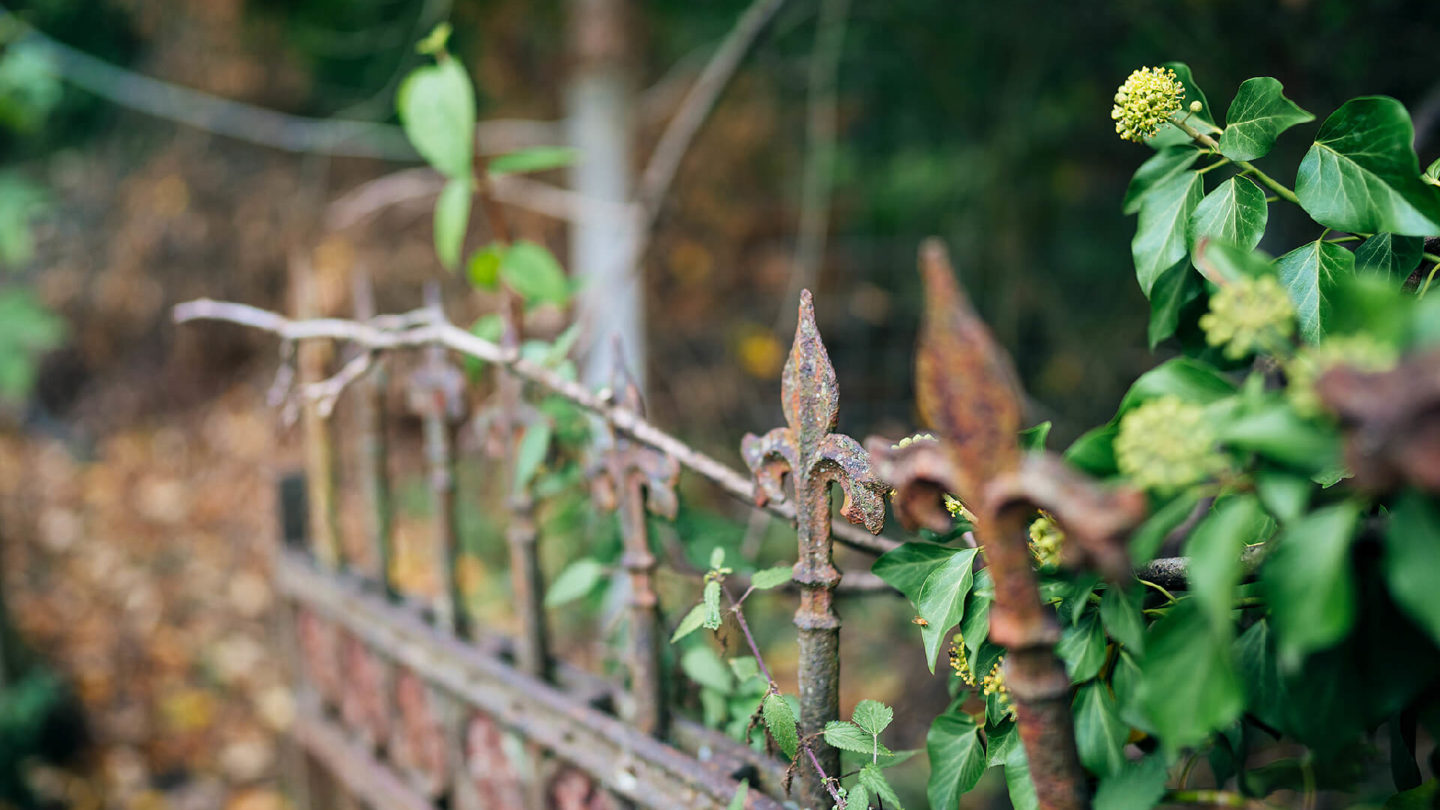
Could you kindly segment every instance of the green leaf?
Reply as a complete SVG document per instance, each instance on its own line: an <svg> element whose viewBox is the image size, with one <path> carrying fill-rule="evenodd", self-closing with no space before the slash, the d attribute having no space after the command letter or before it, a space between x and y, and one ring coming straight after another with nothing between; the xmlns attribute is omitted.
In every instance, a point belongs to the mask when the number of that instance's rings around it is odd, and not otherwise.
<svg viewBox="0 0 1440 810"><path fill-rule="evenodd" d="M1113 444L1118 432L1118 418L1110 423L1091 429L1076 439L1063 455L1064 461L1096 477L1107 477L1118 473Z"/></svg>
<svg viewBox="0 0 1440 810"><path fill-rule="evenodd" d="M698 629L703 625L706 614L706 606L701 602L692 607L676 628L670 639L672 644Z"/></svg>
<svg viewBox="0 0 1440 810"><path fill-rule="evenodd" d="M946 562L932 572L923 582L916 605L918 614L928 622L920 628L928 667L933 674L941 642L953 626L960 622L963 615L964 599L973 582L972 565L978 549L957 549Z"/></svg>
<svg viewBox="0 0 1440 810"><path fill-rule="evenodd" d="M749 788L748 782L741 781L737 786L734 795L727 806L727 810L744 810Z"/></svg>
<svg viewBox="0 0 1440 810"><path fill-rule="evenodd" d="M1188 256L1187 230L1190 217L1204 195L1202 177L1194 173L1188 172L1173 177L1151 190L1143 199L1135 236L1132 241L1132 256L1142 291L1149 297L1156 282L1163 272Z"/></svg>
<svg viewBox="0 0 1440 810"><path fill-rule="evenodd" d="M528 424L517 448L514 466L513 492L518 495L522 493L534 478L539 468L547 456L552 436L552 426L547 420Z"/></svg>
<svg viewBox="0 0 1440 810"><path fill-rule="evenodd" d="M1052 422L1048 420L1020 432L1019 436L1021 449L1027 452L1044 452L1045 444L1052 426Z"/></svg>
<svg viewBox="0 0 1440 810"><path fill-rule="evenodd" d="M1283 95L1283 85L1272 77L1258 77L1243 81L1226 115L1227 125L1219 140L1221 155L1236 161L1257 159L1267 154L1275 143L1280 133L1293 126L1314 120L1314 115L1301 108Z"/></svg>
<svg viewBox="0 0 1440 810"><path fill-rule="evenodd" d="M453 271L458 264L468 224L473 187L468 179L452 179L447 182L437 198L434 214L434 241L438 257L445 268Z"/></svg>
<svg viewBox="0 0 1440 810"><path fill-rule="evenodd" d="M1181 62L1167 62L1161 66L1173 70L1185 90L1184 100L1186 107L1192 101L1199 100L1203 104L1200 112L1192 115L1191 123L1198 121L1213 125L1215 122L1214 113L1204 93L1195 82L1188 65ZM1173 125L1161 127L1155 136L1146 143L1156 149L1193 143L1190 137ZM1196 127L1204 131L1208 127Z"/></svg>
<svg viewBox="0 0 1440 810"><path fill-rule="evenodd" d="M0 173L0 264L14 268L29 262L33 255L32 220L47 208L49 197L45 189L25 179L16 172Z"/></svg>
<svg viewBox="0 0 1440 810"><path fill-rule="evenodd" d="M1246 544L1262 540L1270 522L1256 497L1252 495L1225 497L1217 501L1212 510L1191 534L1184 547L1184 554L1191 559L1187 579L1195 600L1208 618L1213 634L1228 637L1232 629L1231 612L1235 589L1241 577L1241 554Z"/></svg>
<svg viewBox="0 0 1440 810"><path fill-rule="evenodd" d="M1287 524L1301 517L1308 506L1314 485L1308 477L1281 470L1263 469L1254 473L1256 491L1263 505L1281 524Z"/></svg>
<svg viewBox="0 0 1440 810"><path fill-rule="evenodd" d="M1276 666L1268 619L1262 619L1252 624L1234 643L1235 654L1245 693L1247 710L1272 728L1280 729L1285 727L1286 694Z"/></svg>
<svg viewBox="0 0 1440 810"><path fill-rule="evenodd" d="M1392 596L1399 607L1434 639L1440 640L1440 580L1440 510L1433 500L1409 490L1394 505L1386 532L1383 570Z"/></svg>
<svg viewBox="0 0 1440 810"><path fill-rule="evenodd" d="M1081 762L1093 774L1103 777L1118 772L1127 762L1123 751L1131 729L1120 718L1115 701L1106 684L1098 681L1080 687L1077 691L1073 704L1076 744Z"/></svg>
<svg viewBox="0 0 1440 810"><path fill-rule="evenodd" d="M1302 207L1320 224L1339 231L1370 233L1389 232L1403 235L1424 236L1440 234L1440 190L1421 181L1418 160L1412 148L1414 133L1409 114L1401 103L1389 97L1372 96L1349 100L1326 120L1299 168L1295 190Z"/></svg>
<svg viewBox="0 0 1440 810"><path fill-rule="evenodd" d="M845 794L847 810L868 810L870 802L870 798L868 792L862 785L856 784L851 787Z"/></svg>
<svg viewBox="0 0 1440 810"><path fill-rule="evenodd" d="M1133 564L1138 567L1151 561L1157 553L1169 533L1182 524L1200 500L1200 494L1193 489L1182 492L1148 517L1131 536L1130 551Z"/></svg>
<svg viewBox="0 0 1440 810"><path fill-rule="evenodd" d="M870 734L878 736L892 722L894 713L892 708L878 701L867 699L859 702L852 713L852 722Z"/></svg>
<svg viewBox="0 0 1440 810"><path fill-rule="evenodd" d="M16 287L6 290L0 289L0 398L19 400L27 396L33 386L37 370L37 356L59 345L66 334L66 323L47 309L28 287Z"/></svg>
<svg viewBox="0 0 1440 810"><path fill-rule="evenodd" d="M1355 273L1355 255L1341 245L1317 240L1292 250L1275 261L1278 278L1286 289L1295 308L1300 334L1307 342L1318 342L1325 333L1327 323L1331 317L1331 306L1340 283Z"/></svg>
<svg viewBox="0 0 1440 810"><path fill-rule="evenodd" d="M606 567L593 558L583 558L570 564L555 578L545 595L544 604L548 607L554 607L575 600L589 593L602 578L606 572Z"/></svg>
<svg viewBox="0 0 1440 810"><path fill-rule="evenodd" d="M1368 239L1357 248L1354 255L1356 272L1377 275L1398 283L1406 280L1419 264L1422 257L1424 241L1423 237L1401 236L1391 233L1378 233Z"/></svg>
<svg viewBox="0 0 1440 810"><path fill-rule="evenodd" d="M1329 426L1302 418L1283 400L1271 398L1253 407L1245 408L1220 421L1216 433L1220 442L1235 450L1251 451L1284 464L1312 473L1328 469L1339 461L1340 446L1337 433Z"/></svg>
<svg viewBox="0 0 1440 810"><path fill-rule="evenodd" d="M1356 590L1349 551L1359 521L1359 508L1348 501L1314 511L1288 526L1276 540L1261 569L1261 580L1268 598L1281 661L1290 671L1298 666L1305 653L1334 645L1348 633L1356 617Z"/></svg>
<svg viewBox="0 0 1440 810"><path fill-rule="evenodd" d="M1149 810L1159 804L1165 793L1168 769L1163 758L1158 754L1152 754L1136 762L1129 763L1119 772L1101 779L1094 798L1094 810Z"/></svg>
<svg viewBox="0 0 1440 810"><path fill-rule="evenodd" d="M910 542L903 544L879 557L872 566L871 571L904 595L913 603L918 603L920 591L927 577L951 558L958 550L934 544L919 542Z"/></svg>
<svg viewBox="0 0 1440 810"><path fill-rule="evenodd" d="M501 279L529 304L551 303L562 306L568 302L570 295L570 287L563 269L548 249L532 242L520 240L512 244L503 256L500 274Z"/></svg>
<svg viewBox="0 0 1440 810"><path fill-rule="evenodd" d="M1100 614L1103 626L1112 638L1126 648L1137 654L1143 651L1144 624L1140 606L1140 594L1138 584L1133 596L1118 584L1112 584L1106 590L1101 598Z"/></svg>
<svg viewBox="0 0 1440 810"><path fill-rule="evenodd" d="M493 176L537 172L566 167L574 163L579 155L579 151L571 147L555 146L535 146L518 150L494 157L486 165L487 172Z"/></svg>
<svg viewBox="0 0 1440 810"><path fill-rule="evenodd" d="M433 65L416 68L401 84L397 97L397 106L402 126L407 137L418 153L434 168L452 180L468 180L471 175L476 122L474 94L471 82L462 65L452 57Z"/></svg>
<svg viewBox="0 0 1440 810"><path fill-rule="evenodd" d="M720 606L721 586L718 580L711 579L705 583L702 593L702 602L705 610L703 626L711 630L718 630L723 622Z"/></svg>
<svg viewBox="0 0 1440 810"><path fill-rule="evenodd" d="M1172 751L1201 742L1213 731L1234 721L1243 709L1244 697L1235 666L1230 641L1216 636L1192 599L1183 599L1152 625L1146 638L1137 698L1146 717L1157 731L1167 750Z"/></svg>
<svg viewBox="0 0 1440 810"><path fill-rule="evenodd" d="M835 748L863 754L869 756L874 752L876 743L873 736L850 721L829 721L824 728L824 737L827 743Z"/></svg>
<svg viewBox="0 0 1440 810"><path fill-rule="evenodd" d="M1210 365L1190 358L1180 357L1168 361L1140 376L1131 386L1122 399L1117 414L1117 418L1146 401L1163 396L1175 396L1187 402L1205 405L1233 394L1236 390L1234 385Z"/></svg>
<svg viewBox="0 0 1440 810"><path fill-rule="evenodd" d="M718 546L712 549L709 561L709 568L712 570L717 570L723 567L725 559L725 548Z"/></svg>
<svg viewBox="0 0 1440 810"><path fill-rule="evenodd" d="M1079 621L1065 628L1055 650L1064 662L1073 683L1081 683L1095 677L1104 664L1107 644L1098 614L1091 612L1082 617Z"/></svg>
<svg viewBox="0 0 1440 810"><path fill-rule="evenodd" d="M1197 260L1194 254L1195 246L1202 240L1219 241L1250 251L1257 247L1264 233L1268 219L1268 208L1263 191L1250 179L1236 176L1223 182L1201 200L1191 215L1187 227L1187 240L1191 248L1192 260Z"/></svg>
<svg viewBox="0 0 1440 810"><path fill-rule="evenodd" d="M472 254L467 267L467 276L473 286L483 289L497 289L499 282L500 272L505 250L505 246L499 243L491 243Z"/></svg>
<svg viewBox="0 0 1440 810"><path fill-rule="evenodd" d="M689 648L681 657L681 667L688 677L701 686L714 690L722 695L728 695L734 687L734 679L729 669L715 652L708 646L701 644Z"/></svg>
<svg viewBox="0 0 1440 810"><path fill-rule="evenodd" d="M1220 241L1207 241L1194 246L1196 266L1206 278L1217 284L1248 278L1257 278L1277 275L1270 257L1261 252Z"/></svg>
<svg viewBox="0 0 1440 810"><path fill-rule="evenodd" d="M1152 289L1150 299L1150 317L1147 333L1149 346L1152 350L1163 341L1173 335L1178 328L1182 311L1200 296L1204 288L1203 279L1198 273L1192 272L1190 260L1182 259L1158 277Z"/></svg>
<svg viewBox="0 0 1440 810"><path fill-rule="evenodd" d="M949 712L935 717L927 734L926 747L930 768L927 795L932 808L957 808L960 796L974 788L986 768L984 747L979 728L973 718L960 712Z"/></svg>
<svg viewBox="0 0 1440 810"><path fill-rule="evenodd" d="M975 576L972 591L967 597L960 628L963 635L967 653L973 659L980 646L988 637L989 625L988 616L992 598L979 593L983 577L988 579L988 572L983 570Z"/></svg>
<svg viewBox="0 0 1440 810"><path fill-rule="evenodd" d="M885 803L886 808L895 808L895 810L903 810L899 797L886 779L882 769L874 763L868 763L862 767L858 777L859 785Z"/></svg>
<svg viewBox="0 0 1440 810"><path fill-rule="evenodd" d="M1150 190L1180 175L1190 169L1200 156L1200 152L1192 146L1182 146L1161 149L1138 168L1132 178L1123 197L1122 210L1124 214L1133 214L1140 211L1144 197Z"/></svg>
<svg viewBox="0 0 1440 810"><path fill-rule="evenodd" d="M787 701L779 693L769 692L762 701L762 716L768 731L788 760L793 760L798 752L799 733L795 717Z"/></svg>
<svg viewBox="0 0 1440 810"><path fill-rule="evenodd" d="M1034 784L1031 778L1027 755L1023 743L1017 738L1008 747L1005 753L1004 770L1008 793L1013 810L1038 810L1039 804Z"/></svg>
<svg viewBox="0 0 1440 810"><path fill-rule="evenodd" d="M751 578L751 587L757 590L768 590L790 582L793 576L793 567L788 565L782 565L756 571Z"/></svg>
<svg viewBox="0 0 1440 810"><path fill-rule="evenodd" d="M1435 807L1440 794L1440 780L1432 778L1419 786L1393 795L1385 803L1382 810L1425 810Z"/></svg>

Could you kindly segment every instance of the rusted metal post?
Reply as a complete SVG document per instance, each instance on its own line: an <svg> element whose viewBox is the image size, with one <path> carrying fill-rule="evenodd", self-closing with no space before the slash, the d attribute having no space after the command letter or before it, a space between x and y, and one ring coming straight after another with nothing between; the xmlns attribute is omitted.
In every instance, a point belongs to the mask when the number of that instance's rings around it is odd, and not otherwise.
<svg viewBox="0 0 1440 810"><path fill-rule="evenodd" d="M441 574L439 586L432 603L436 624L464 637L468 632L467 617L458 577L459 542L455 524L456 482L454 462L455 431L464 412L464 379L460 371L449 361L444 348L438 345L425 348L425 361L411 380L411 409L422 417L425 453L433 502L432 525L435 563ZM443 318L438 285L430 282L425 289L426 305Z"/></svg>
<svg viewBox="0 0 1440 810"><path fill-rule="evenodd" d="M660 671L661 637L657 595L652 581L658 560L651 550L646 522L646 510L673 520L678 506L674 486L679 473L678 461L658 450L637 444L612 429L599 474L593 479L596 499L602 508L619 511L624 547L622 562L629 578L629 601L632 647L628 650L631 700L630 722L644 733L663 738L668 732L668 714ZM616 346L612 388L619 404L641 415L645 408L637 385L624 368L623 350Z"/></svg>
<svg viewBox="0 0 1440 810"><path fill-rule="evenodd" d="M871 472L868 455L853 438L832 432L838 420L838 388L835 373L816 327L811 292L803 290L801 296L796 334L782 377L782 408L788 426L774 429L761 438L749 433L742 441L742 455L757 478L756 503L784 498L780 480L787 471L792 479L797 513L798 559L792 576L802 589L794 622L799 631L799 690L802 736L819 735L827 722L839 719L839 619L832 600L841 575L833 563L830 508L830 484L839 483L846 495L841 514L875 534L883 525L883 487ZM801 800L817 807L831 803L820 780L802 756ZM829 778L840 777L840 754L817 736L812 744L820 767Z"/></svg>
<svg viewBox="0 0 1440 810"><path fill-rule="evenodd" d="M376 569L376 576L386 595L393 598L396 594L391 577L393 557L392 528L393 518L388 470L388 445L386 433L386 394L388 382L385 356L377 354L370 372L356 384L354 412L359 434L360 452L360 476L369 518L367 527ZM352 296L356 319L364 321L374 317L376 312L373 282L368 273L358 269L353 280Z"/></svg>
<svg viewBox="0 0 1440 810"><path fill-rule="evenodd" d="M319 404L307 397L302 404L302 421L312 550L320 564L332 570L343 563L338 530L336 524L335 453L330 421L321 414ZM297 254L291 257L289 264L294 310L299 318L309 318L319 316L313 268L307 258ZM316 382L326 377L325 368L330 359L332 350L326 343L304 342L297 349L298 378L301 384Z"/></svg>

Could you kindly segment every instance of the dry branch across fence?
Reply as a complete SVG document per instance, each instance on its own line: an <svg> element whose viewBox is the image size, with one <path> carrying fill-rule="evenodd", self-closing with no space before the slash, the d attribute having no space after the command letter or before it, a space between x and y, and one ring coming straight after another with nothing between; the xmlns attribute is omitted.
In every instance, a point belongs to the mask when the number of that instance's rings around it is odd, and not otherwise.
<svg viewBox="0 0 1440 810"><path fill-rule="evenodd" d="M995 587L990 636L1008 649L1007 674L1040 803L1048 809L1085 806L1086 780L1076 760L1065 672L1053 650L1058 634L1053 613L1041 603L1026 544L1025 516L1039 506L1053 513L1073 539L1070 562L1115 574L1144 505L1136 493L1103 488L1044 455L1023 457L1014 447L1021 399L1008 362L967 302L938 243L926 243L921 262L929 300L917 356L917 392L923 414L940 438L896 447L873 439L866 448L834 431L839 400L834 371L817 330L809 292L802 293L796 336L782 380L783 426L742 442L748 475L698 451L645 419L638 393L619 369L613 387L597 392L521 355L516 307L503 307L504 339L493 344L449 323L433 290L422 310L376 317L366 285L356 287L356 319L295 320L244 305L201 300L177 306L175 321L222 320L271 332L282 338L281 398L303 410L307 450L305 497L288 497L287 543L275 570L302 708L294 735L313 772L295 780L309 806L535 810L542 808L727 808L742 781L750 782L746 808L830 807L834 797L819 775L839 776L839 755L818 733L839 715L839 620L831 603L845 579L833 564L833 541L876 555L899 545L880 534L887 494L906 527L948 525L939 496L956 492L972 507ZM504 448L501 464L510 479L532 411L527 394L556 394L596 416L611 432L592 474L596 504L619 514L629 598L626 684L614 684L556 662L546 622L533 495L523 486L508 495L504 517L518 634L501 638L468 613L461 598L457 532L456 433L467 417L465 380L452 354L493 363L497 386L490 430ZM661 627L646 513L674 516L676 477L683 472L796 525L797 538L800 733L810 748L795 767L672 713L659 661L669 628ZM433 518L432 550L443 585L425 605L401 597L390 577L394 545L385 429L387 352L417 350L424 357L407 386L407 407L421 419ZM341 398L351 399L358 424L352 458L377 574L365 575L344 556L336 523L336 449L327 417ZM341 343L343 363L332 374L312 348L326 340ZM856 572L849 583L871 593L885 586L867 572ZM842 515L860 526L831 518L832 483L844 492ZM1183 563L1166 560L1164 577L1183 577ZM295 295L303 316L307 297L302 282Z"/></svg>

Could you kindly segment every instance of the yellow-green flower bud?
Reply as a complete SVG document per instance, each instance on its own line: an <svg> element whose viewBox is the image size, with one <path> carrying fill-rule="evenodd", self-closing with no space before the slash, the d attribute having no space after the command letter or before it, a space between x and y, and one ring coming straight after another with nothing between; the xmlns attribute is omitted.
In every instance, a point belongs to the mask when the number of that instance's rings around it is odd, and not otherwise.
<svg viewBox="0 0 1440 810"><path fill-rule="evenodd" d="M1041 511L1039 517L1031 523L1028 530L1030 541L1030 551L1037 564L1043 567L1056 567L1060 564L1062 546L1066 535L1050 513Z"/></svg>
<svg viewBox="0 0 1440 810"><path fill-rule="evenodd" d="M1199 323L1210 346L1223 346L1226 358L1240 359L1256 351L1273 351L1293 334L1295 310L1285 290L1274 277L1264 276L1259 278L1240 278L1225 285L1210 299L1210 311L1201 317Z"/></svg>
<svg viewBox="0 0 1440 810"><path fill-rule="evenodd" d="M1323 410L1314 385L1327 371L1339 366L1349 366L1365 372L1380 372L1390 370L1398 363L1399 355L1395 348L1368 335L1358 334L1327 338L1321 344L1303 347L1285 367L1287 378L1287 396L1294 410L1304 416L1312 417L1320 415Z"/></svg>
<svg viewBox="0 0 1440 810"><path fill-rule="evenodd" d="M981 684L983 694L987 696L996 695L1001 705L1012 718L1015 716L1015 710L1006 681L1003 667L1004 657L1002 656L993 666L989 674L982 679Z"/></svg>
<svg viewBox="0 0 1440 810"><path fill-rule="evenodd" d="M1127 141L1143 142L1154 136L1162 125L1168 122L1171 115L1181 110L1185 90L1173 70L1156 67L1139 69L1133 72L1116 92L1112 112L1117 134Z"/></svg>
<svg viewBox="0 0 1440 810"><path fill-rule="evenodd" d="M1138 487L1163 492L1173 492L1221 472L1226 466L1225 456L1217 449L1214 434L1202 407L1185 402L1173 395L1150 400L1128 412L1122 419L1114 447L1119 470Z"/></svg>
<svg viewBox="0 0 1440 810"><path fill-rule="evenodd" d="M953 637L948 652L950 664L956 675L964 684L974 687L978 685L968 661L963 635L957 632Z"/></svg>
<svg viewBox="0 0 1440 810"><path fill-rule="evenodd" d="M1202 102L1195 100L1190 103L1189 108L1190 113L1198 113L1202 111L1203 107Z"/></svg>
<svg viewBox="0 0 1440 810"><path fill-rule="evenodd" d="M947 493L943 497L944 502L947 509L954 518L963 519L974 526L977 522L975 515L957 498Z"/></svg>

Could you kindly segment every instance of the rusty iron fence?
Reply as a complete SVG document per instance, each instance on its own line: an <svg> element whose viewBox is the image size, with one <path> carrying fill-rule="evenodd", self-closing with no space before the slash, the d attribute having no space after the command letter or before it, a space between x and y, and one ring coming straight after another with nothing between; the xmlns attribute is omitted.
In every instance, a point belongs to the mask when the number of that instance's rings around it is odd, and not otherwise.
<svg viewBox="0 0 1440 810"><path fill-rule="evenodd" d="M817 772L839 776L839 755L818 733L839 715L839 619L832 603L842 580L831 551L836 542L876 555L899 545L880 533L888 493L904 526L949 526L939 496L956 492L975 510L996 590L991 636L1009 649L1009 681L1042 807L1079 807L1087 802L1069 720L1069 684L1053 648L1059 630L1038 597L1025 543L1025 509L1043 506L1067 523L1076 553L1101 571L1124 564L1123 540L1144 509L1136 494L1103 489L1047 458L1021 459L1015 444L1020 399L1008 361L970 308L938 243L920 251L928 302L917 358L917 397L922 414L941 438L897 446L875 439L866 446L834 431L839 401L835 374L817 329L810 293L802 293L796 335L781 381L785 425L742 440L743 473L690 446L645 420L639 394L618 368L614 386L597 392L521 355L518 306L504 306L504 337L494 344L448 323L434 290L420 311L377 317L368 286L356 285L354 320L315 319L302 273L293 292L300 320L241 305L202 300L177 307L176 321L223 320L272 331L282 338L282 382L303 414L307 463L304 505L292 485L287 537L274 574L283 605L283 634L296 665L299 711L293 739L304 754L294 780L302 806L522 810L545 808L727 808L742 780L750 784L746 808L829 807L833 801ZM623 535L622 573L629 581L627 669L623 684L610 682L560 662L550 648L534 498L524 487L509 493L503 518L519 633L499 636L465 612L457 563L457 431L467 418L466 381L453 358L466 355L494 364L496 397L490 429L504 447L500 467L513 468L532 412L531 394L558 395L591 413L611 435L591 473L596 504L616 513ZM754 509L765 510L796 526L799 722L815 756L790 765L670 711L660 653L672 628L662 626L646 513L674 517L678 476L694 476ZM423 605L400 595L391 578L393 515L385 424L388 359L401 350L421 357L407 384L406 407L422 421L433 547L443 585ZM348 458L347 480L357 486L375 565L367 572L346 559L337 527L337 457ZM351 452L337 454L328 415L343 398L360 427L346 433ZM350 352L331 363L321 350L331 340ZM842 520L832 518L832 488L843 492ZM864 571L847 582L871 589L879 581Z"/></svg>

